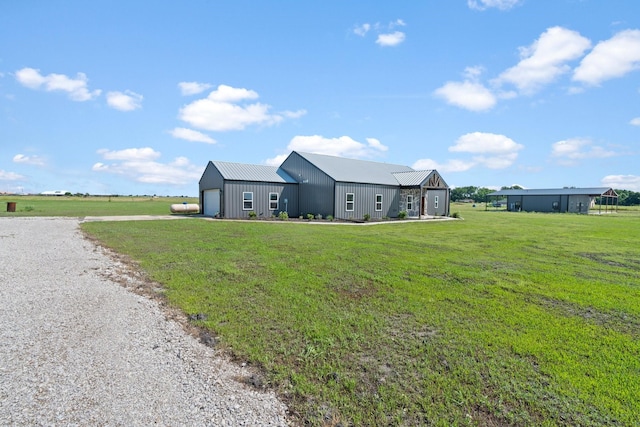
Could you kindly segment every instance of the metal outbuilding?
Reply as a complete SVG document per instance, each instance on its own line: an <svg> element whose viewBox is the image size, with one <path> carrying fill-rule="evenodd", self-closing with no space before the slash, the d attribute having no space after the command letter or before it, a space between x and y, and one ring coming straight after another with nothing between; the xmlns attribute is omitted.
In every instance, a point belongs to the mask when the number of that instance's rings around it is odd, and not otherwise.
<svg viewBox="0 0 640 427"><path fill-rule="evenodd" d="M417 171L407 166L344 158L340 157L293 151L279 167L210 161L200 181L200 200L204 215L231 218L248 217L250 212L269 217L285 210L290 216L311 214L326 217L330 215L338 219L361 219L367 215L371 218L398 217L403 210L410 217L449 216L450 189L436 170Z"/></svg>
<svg viewBox="0 0 640 427"><path fill-rule="evenodd" d="M563 212L587 214L597 206L599 213L617 210L618 194L610 187L594 187L592 188L533 189L506 189L487 194L486 207L505 208L509 211L548 212Z"/></svg>

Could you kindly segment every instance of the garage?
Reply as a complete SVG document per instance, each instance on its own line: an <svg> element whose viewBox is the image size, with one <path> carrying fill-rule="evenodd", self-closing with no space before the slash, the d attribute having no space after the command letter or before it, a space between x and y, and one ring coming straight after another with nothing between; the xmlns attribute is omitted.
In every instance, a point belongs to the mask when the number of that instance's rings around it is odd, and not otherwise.
<svg viewBox="0 0 640 427"><path fill-rule="evenodd" d="M211 189L203 191L203 214L206 216L217 216L220 212L220 189Z"/></svg>

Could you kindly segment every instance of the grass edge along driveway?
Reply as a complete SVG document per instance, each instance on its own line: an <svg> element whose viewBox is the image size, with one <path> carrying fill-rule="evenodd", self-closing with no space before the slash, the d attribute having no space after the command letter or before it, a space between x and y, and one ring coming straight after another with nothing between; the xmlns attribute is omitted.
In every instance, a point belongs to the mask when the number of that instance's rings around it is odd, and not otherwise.
<svg viewBox="0 0 640 427"><path fill-rule="evenodd" d="M633 215L593 216L489 212L466 209L463 221L396 224L371 227L307 227L283 223L203 221L162 221L83 224L83 229L113 249L136 260L152 279L164 285L167 301L199 319L195 323L217 335L221 349L262 369L261 382L275 388L288 402L293 413L302 422L319 425L632 425L639 419L637 404L640 400L640 262L638 217Z"/></svg>

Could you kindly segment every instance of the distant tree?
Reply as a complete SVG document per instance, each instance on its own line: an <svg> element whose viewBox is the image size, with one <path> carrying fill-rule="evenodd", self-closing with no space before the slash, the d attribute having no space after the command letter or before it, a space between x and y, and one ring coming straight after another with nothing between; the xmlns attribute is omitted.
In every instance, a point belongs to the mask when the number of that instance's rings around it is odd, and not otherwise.
<svg viewBox="0 0 640 427"><path fill-rule="evenodd" d="M457 187L451 190L451 201L458 201L471 199L475 202L484 202L487 194L488 194L494 191L490 189L484 187L467 186L463 187Z"/></svg>
<svg viewBox="0 0 640 427"><path fill-rule="evenodd" d="M519 190L524 188L518 185L514 185L512 186L505 186L501 187L501 191L502 190L516 189Z"/></svg>
<svg viewBox="0 0 640 427"><path fill-rule="evenodd" d="M623 206L629 206L640 205L640 193L627 190L615 190L618 195L618 205Z"/></svg>

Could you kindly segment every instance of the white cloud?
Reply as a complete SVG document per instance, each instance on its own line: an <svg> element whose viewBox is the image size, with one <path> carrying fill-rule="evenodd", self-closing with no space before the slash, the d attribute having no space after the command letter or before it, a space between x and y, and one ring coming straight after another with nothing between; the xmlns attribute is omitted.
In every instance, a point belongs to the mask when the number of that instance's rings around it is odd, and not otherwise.
<svg viewBox="0 0 640 427"><path fill-rule="evenodd" d="M0 181L16 181L24 179L24 176L21 175L16 173L7 171L0 169Z"/></svg>
<svg viewBox="0 0 640 427"><path fill-rule="evenodd" d="M127 90L124 92L115 91L107 93L107 104L111 107L118 110L123 111L131 111L142 107L143 96L129 90Z"/></svg>
<svg viewBox="0 0 640 427"><path fill-rule="evenodd" d="M295 112L287 111L273 114L269 112L271 106L259 103L245 104L240 104L241 101L257 99L258 95L255 91L242 88L235 88L221 84L217 89L211 92L207 98L197 100L184 106L179 113L179 118L196 128L212 131L219 131L242 130L251 125L271 125L279 123L286 118L297 118L307 113L303 109Z"/></svg>
<svg viewBox="0 0 640 427"><path fill-rule="evenodd" d="M490 133L475 132L463 135L457 139L454 144L447 149L451 152L474 154L470 159L453 159L449 160L445 163L439 163L431 159L420 159L412 166L417 169L436 169L441 172L462 172L470 169L474 167L485 167L489 169L503 169L512 165L517 159L518 153L524 146L503 135Z"/></svg>
<svg viewBox="0 0 640 427"><path fill-rule="evenodd" d="M353 28L353 33L361 37L365 37L372 29L377 34L375 43L381 46L386 47L396 46L402 43L406 38L406 34L401 31L393 31L398 27L405 27L407 23L402 19L397 19L385 25L378 23L373 24L367 23L356 25Z"/></svg>
<svg viewBox="0 0 640 427"><path fill-rule="evenodd" d="M634 126L640 126L640 117L635 117L637 118L633 118L629 123Z"/></svg>
<svg viewBox="0 0 640 427"><path fill-rule="evenodd" d="M606 186L611 187L615 189L622 189L631 191L640 192L640 176L632 175L609 175L602 178L601 183Z"/></svg>
<svg viewBox="0 0 640 427"><path fill-rule="evenodd" d="M290 142L287 147L287 151L297 151L337 156L349 158L370 158L388 150L388 147L384 145L378 140L374 138L366 138L366 143L359 142L348 136L344 136L336 138L328 138L318 135L310 136L295 136ZM266 163L270 165L280 165L289 154L283 154L267 160Z"/></svg>
<svg viewBox="0 0 640 427"><path fill-rule="evenodd" d="M477 163L473 161L467 161L456 159L452 159L444 163L439 163L431 159L420 159L413 164L412 167L417 170L430 170L437 169L440 173L457 172L463 172L468 170L475 166Z"/></svg>
<svg viewBox="0 0 640 427"><path fill-rule="evenodd" d="M513 154L525 147L524 146L503 135L490 133L476 132L463 135L457 139L454 145L449 147L449 151L454 152L482 153L499 154Z"/></svg>
<svg viewBox="0 0 640 427"><path fill-rule="evenodd" d="M589 139L583 138L570 138L572 139L562 140L552 144L552 149L551 156L557 159L559 164L570 166L576 164L578 160L593 158L603 158L612 157L618 155L617 153L599 146L595 146Z"/></svg>
<svg viewBox="0 0 640 427"><path fill-rule="evenodd" d="M178 85L181 91L181 94L185 96L198 94L212 87L212 85L207 83L191 82L180 82Z"/></svg>
<svg viewBox="0 0 640 427"><path fill-rule="evenodd" d="M364 24L355 26L353 30L354 33L359 36L364 37L368 32L371 28L371 26L368 22Z"/></svg>
<svg viewBox="0 0 640 427"><path fill-rule="evenodd" d="M530 94L535 92L543 86L552 82L559 76L571 70L567 62L580 58L592 43L577 32L556 26L548 29L529 47L520 47L521 60L517 65L506 70L495 80L495 84L510 83L517 87L523 94Z"/></svg>
<svg viewBox="0 0 640 427"><path fill-rule="evenodd" d="M573 80L590 85L597 85L606 80L622 76L634 70L640 69L640 30L626 30L618 33L608 40L599 42L589 54L583 58L580 64L575 70L573 76Z"/></svg>
<svg viewBox="0 0 640 427"><path fill-rule="evenodd" d="M186 157L178 157L168 163L162 163L155 161L162 154L148 147L143 148L133 148L116 151L112 151L104 149L97 151L105 160L116 160L121 162L109 163L97 162L91 169L96 172L117 174L141 183L156 184L183 185L192 183L200 178L204 167L193 165Z"/></svg>
<svg viewBox="0 0 640 427"><path fill-rule="evenodd" d="M376 43L383 47L390 46L396 46L403 42L406 37L404 32L396 31L392 33L383 34L379 34L377 38Z"/></svg>
<svg viewBox="0 0 640 427"><path fill-rule="evenodd" d="M18 154L13 157L13 162L17 163L21 163L38 166L42 166L45 164L45 160L42 158L38 156L27 156L22 154Z"/></svg>
<svg viewBox="0 0 640 427"><path fill-rule="evenodd" d="M117 150L113 151L105 149L100 149L96 152L107 160L146 161L155 159L161 156L161 153L149 147L142 148L132 148L121 150Z"/></svg>
<svg viewBox="0 0 640 427"><path fill-rule="evenodd" d="M201 142L211 144L215 144L216 142L213 138L201 132L190 129L178 127L170 131L171 135L176 138L196 142Z"/></svg>
<svg viewBox="0 0 640 427"><path fill-rule="evenodd" d="M491 91L479 83L467 80L463 82L448 82L441 87L435 90L434 94L443 99L449 104L469 110L474 111L485 111L494 107L496 103L496 97Z"/></svg>
<svg viewBox="0 0 640 427"><path fill-rule="evenodd" d="M69 98L75 101L85 101L93 99L100 95L101 90L89 91L87 87L88 79L84 73L77 73L76 78L74 79L62 74L56 74L42 75L39 70L27 67L16 71L15 75L18 82L24 86L33 89L38 89L42 87L47 91L58 91L67 92Z"/></svg>
<svg viewBox="0 0 640 427"><path fill-rule="evenodd" d="M468 6L472 9L481 10L485 10L489 8L496 8L502 10L508 10L521 3L521 0L468 0Z"/></svg>

